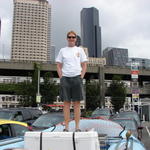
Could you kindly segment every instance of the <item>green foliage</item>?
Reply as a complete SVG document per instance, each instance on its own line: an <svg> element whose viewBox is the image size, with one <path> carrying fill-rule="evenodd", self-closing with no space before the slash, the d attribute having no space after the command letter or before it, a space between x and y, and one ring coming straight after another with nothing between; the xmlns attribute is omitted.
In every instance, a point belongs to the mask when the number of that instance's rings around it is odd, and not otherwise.
<svg viewBox="0 0 150 150"><path fill-rule="evenodd" d="M15 92L17 85L14 83L10 83L8 84L4 83L0 83L0 93L3 93L1 94L6 93L6 94L8 93L11 94L9 93L14 94L15 94Z"/></svg>
<svg viewBox="0 0 150 150"><path fill-rule="evenodd" d="M14 94L22 97L21 99L23 100L19 101L22 106L34 106L38 105L36 104L37 84L38 86L38 70L42 69L41 68L40 64L35 63L34 66L34 70L33 74L29 74L32 75L32 80L31 81L29 80L19 83L13 83L9 84L1 83L0 86L0 93L5 93ZM58 95L58 85L49 77L52 77L52 74L48 73L47 72L44 76L44 81L40 86L40 92L42 96L42 102L45 103L53 103L54 100L56 100L56 96Z"/></svg>
<svg viewBox="0 0 150 150"><path fill-rule="evenodd" d="M100 107L100 98L99 94L100 96L99 92L100 94L100 89L99 82L93 81L89 82L87 82L86 85L86 109L89 110L93 110L97 108L99 105Z"/></svg>
<svg viewBox="0 0 150 150"><path fill-rule="evenodd" d="M33 89L32 81L31 83L28 79L28 81L25 81L17 84L16 87L17 87L15 92L17 93L15 94L22 96L22 100L20 102L21 105L26 107L29 106L36 106L34 99L35 97L35 93L33 92L34 88Z"/></svg>
<svg viewBox="0 0 150 150"><path fill-rule="evenodd" d="M41 83L40 90L42 97L42 103L45 104L51 104L55 101L58 94L59 94L58 91L59 93L59 88L55 81L51 78L49 78L53 75L49 72L47 72L46 74L45 72L44 79L43 77L44 81L42 85Z"/></svg>
<svg viewBox="0 0 150 150"><path fill-rule="evenodd" d="M123 82L122 82L120 77L118 76L114 76L111 84L109 88L108 87L108 92L111 96L111 102L115 110L115 111L119 111L119 109L123 107L125 101L126 95L126 88Z"/></svg>
<svg viewBox="0 0 150 150"><path fill-rule="evenodd" d="M18 83L17 87L16 92L17 95L21 95L23 99L22 100L21 102L20 100L20 104L23 106L30 106L34 107L37 106L36 101L37 88L38 82L38 70L42 69L41 68L40 64L34 63L34 71L32 75L32 79L31 81L29 80L19 83Z"/></svg>

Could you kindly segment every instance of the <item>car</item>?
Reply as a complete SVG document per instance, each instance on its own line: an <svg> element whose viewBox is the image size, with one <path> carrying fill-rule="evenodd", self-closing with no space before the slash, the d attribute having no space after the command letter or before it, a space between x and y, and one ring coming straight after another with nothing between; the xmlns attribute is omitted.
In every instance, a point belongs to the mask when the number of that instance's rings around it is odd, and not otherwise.
<svg viewBox="0 0 150 150"><path fill-rule="evenodd" d="M47 113L42 115L37 119L34 121L32 125L31 125L33 130L43 130L51 127L54 126L59 123L64 121L64 116L62 112L49 112Z"/></svg>
<svg viewBox="0 0 150 150"><path fill-rule="evenodd" d="M100 144L100 149L115 150L117 149L122 150L126 149L141 150L146 150L143 144L143 143L133 136L128 134L127 135L128 131L124 129L121 125L115 122L109 120L99 119L92 119L86 118L80 120L80 128L82 131L89 132L87 131L91 132L95 131L98 133ZM42 136L40 136L44 134L38 134L41 133L48 132L48 134L51 132L63 132L64 127L63 124L57 124L55 128L53 127L51 127L41 132L36 132L30 133L32 132L27 132L27 134L25 134L25 138L20 138L7 141L3 142L0 143L0 150L6 150L16 148L22 149L25 148L26 141L29 134L32 135L34 134L33 138L34 138L35 140L35 135L39 136L36 139L37 141L41 142ZM73 119L69 124L69 131L70 131L74 132L75 126L75 122ZM39 145L32 144L36 146L35 150L38 146L40 150L40 145L38 144ZM83 138L83 133L78 133L80 132L74 134L77 134L82 135ZM47 138L49 138L47 135L46 141L47 141L51 140ZM57 138L59 138L59 135L58 135L54 137ZM33 142L30 137L30 142L33 143ZM68 134L69 133L63 133L65 136L65 134L68 135ZM83 139L83 144L85 144L84 140ZM70 137L71 139L69 140L72 140L72 136ZM87 137L85 137L86 139L87 141ZM61 140L63 139L61 138L59 139ZM79 136L75 137L78 138ZM68 136L67 136L67 140L68 138ZM60 142L61 141L57 142L60 143ZM33 146L32 149L34 149Z"/></svg>
<svg viewBox="0 0 150 150"><path fill-rule="evenodd" d="M135 111L123 111L119 113L118 112L117 117L122 118L128 118L135 119L137 123L138 127L138 138L141 139L142 137L142 133L143 127L142 127L140 118L137 112Z"/></svg>
<svg viewBox="0 0 150 150"><path fill-rule="evenodd" d="M141 121L139 116L137 112L135 111L123 111L119 113L118 112L117 117L124 118L131 118L136 120L139 128L140 126L141 128Z"/></svg>
<svg viewBox="0 0 150 150"><path fill-rule="evenodd" d="M96 118L101 117L105 119L110 119L113 115L113 113L111 109L107 108L98 108L92 112L91 118Z"/></svg>
<svg viewBox="0 0 150 150"><path fill-rule="evenodd" d="M138 136L140 136L138 131L139 131L138 129L138 125L135 119L129 118L114 118L111 120L120 124L122 126L127 130L131 131L133 135L137 138L141 138Z"/></svg>
<svg viewBox="0 0 150 150"><path fill-rule="evenodd" d="M25 132L27 131L31 131L31 128L26 124L28 123L18 122L19 121L6 120L0 119L0 140L3 140L8 138L19 137L24 136Z"/></svg>
<svg viewBox="0 0 150 150"><path fill-rule="evenodd" d="M41 115L42 115L42 111L36 108L9 108L5 109L1 108L0 111L0 119L13 120L15 121L26 122L30 124L32 124L34 121L35 120Z"/></svg>

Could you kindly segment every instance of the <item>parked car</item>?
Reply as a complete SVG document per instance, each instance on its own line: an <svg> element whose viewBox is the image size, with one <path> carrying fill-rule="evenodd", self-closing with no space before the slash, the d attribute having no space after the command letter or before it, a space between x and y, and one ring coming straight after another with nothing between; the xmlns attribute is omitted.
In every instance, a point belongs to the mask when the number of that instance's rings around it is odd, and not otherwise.
<svg viewBox="0 0 150 150"><path fill-rule="evenodd" d="M132 136L133 134L136 138L141 139L141 136L138 129L138 125L135 119L129 118L115 118L111 120L120 124L122 126L127 130L130 130L132 132Z"/></svg>
<svg viewBox="0 0 150 150"><path fill-rule="evenodd" d="M95 133L95 130L98 134L101 145L100 144L100 149L114 150L118 149L119 150L129 149L136 150L146 150L143 143L133 136L132 135L128 136L127 136L128 131L123 129L122 126L115 122L109 121L111 120L97 119L81 119L80 122L80 129L87 132L90 131L90 132L94 130ZM26 137L24 138L20 138L7 141L3 142L0 142L0 150L6 150L16 148L23 149L25 146L26 141ZM55 128L53 127L44 130L44 132L48 132L48 134L51 132L63 132L64 127L63 124L57 124ZM72 131L72 133L75 129L75 122L74 120L69 122L69 131ZM35 140L39 140L39 144L41 139L42 138L38 138ZM76 132L75 134L81 134ZM55 138L59 138L59 134L58 136ZM30 142L33 142L31 139ZM35 139L35 134L34 137ZM61 137L60 140L62 139ZM25 143L24 141L25 138Z"/></svg>
<svg viewBox="0 0 150 150"><path fill-rule="evenodd" d="M26 122L30 124L32 124L34 121L35 120L41 115L42 115L42 111L36 108L10 108L6 109L0 109L0 119L4 119L17 121Z"/></svg>
<svg viewBox="0 0 150 150"><path fill-rule="evenodd" d="M0 119L0 140L3 140L8 138L17 137L24 136L24 135L26 131L30 131L31 129L32 128L28 127L27 123L20 122L16 121L6 120Z"/></svg>
<svg viewBox="0 0 150 150"><path fill-rule="evenodd" d="M139 128L140 126L141 128L141 121L139 116L137 112L135 111L124 111L120 112L117 116L117 117L124 118L131 118L136 120Z"/></svg>
<svg viewBox="0 0 150 150"><path fill-rule="evenodd" d="M41 130L49 128L56 125L57 124L64 121L64 116L62 112L58 113L59 112L55 113L57 112L50 112L42 115L33 122L32 127L33 130Z"/></svg>
<svg viewBox="0 0 150 150"><path fill-rule="evenodd" d="M105 119L110 119L113 115L113 113L111 109L107 108L98 108L92 112L91 118L96 118L101 117Z"/></svg>

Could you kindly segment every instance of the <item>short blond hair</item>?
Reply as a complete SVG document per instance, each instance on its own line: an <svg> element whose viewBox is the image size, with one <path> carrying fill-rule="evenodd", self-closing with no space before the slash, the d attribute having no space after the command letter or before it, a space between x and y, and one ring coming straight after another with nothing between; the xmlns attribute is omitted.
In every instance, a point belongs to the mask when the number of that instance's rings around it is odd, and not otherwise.
<svg viewBox="0 0 150 150"><path fill-rule="evenodd" d="M78 35L73 31L69 31L67 34L67 38L70 34L74 34L76 36Z"/></svg>

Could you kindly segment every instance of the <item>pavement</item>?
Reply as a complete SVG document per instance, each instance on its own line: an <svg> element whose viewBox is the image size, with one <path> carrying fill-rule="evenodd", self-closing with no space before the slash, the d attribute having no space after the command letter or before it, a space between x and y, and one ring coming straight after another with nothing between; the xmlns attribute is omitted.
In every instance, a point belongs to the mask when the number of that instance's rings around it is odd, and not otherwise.
<svg viewBox="0 0 150 150"><path fill-rule="evenodd" d="M147 127L145 126L150 127L150 122L146 121L145 121L143 122L142 123L143 127Z"/></svg>
<svg viewBox="0 0 150 150"><path fill-rule="evenodd" d="M147 122L142 122L143 130L142 138L142 142L143 142L146 149L146 150L150 150L150 122L146 121Z"/></svg>

